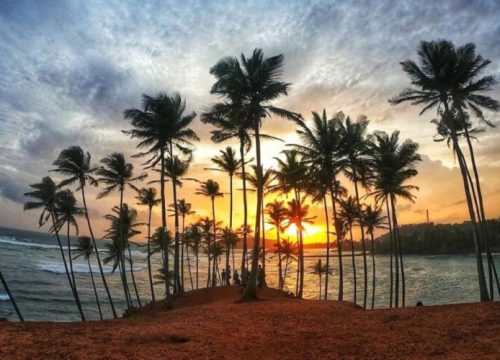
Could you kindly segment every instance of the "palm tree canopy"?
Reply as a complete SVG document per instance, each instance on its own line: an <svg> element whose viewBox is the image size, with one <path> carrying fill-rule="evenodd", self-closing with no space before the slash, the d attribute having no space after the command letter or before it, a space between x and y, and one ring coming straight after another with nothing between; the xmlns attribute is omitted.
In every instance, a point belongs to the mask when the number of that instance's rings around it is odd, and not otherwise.
<svg viewBox="0 0 500 360"><path fill-rule="evenodd" d="M218 170L223 171L229 174L229 176L233 176L236 172L241 166L241 160L237 158L236 153L234 149L227 146L225 150L220 150L220 155L212 158L211 160L218 168Z"/></svg>
<svg viewBox="0 0 500 360"><path fill-rule="evenodd" d="M170 95L167 93L160 93L154 97L143 94L142 106L143 110L137 109L129 109L124 111L124 118L130 121L133 128L123 132L132 138L136 138L140 140L138 147L146 150L136 156L150 156L146 163L153 168L160 160L160 152L165 151L170 152L168 145L172 145L179 149L183 154L190 154L193 141L198 141L199 139L195 132L189 128L197 113L184 114L186 107L186 103L178 92Z"/></svg>
<svg viewBox="0 0 500 360"><path fill-rule="evenodd" d="M288 208L286 209L286 213L288 225L294 224L298 229L302 229L304 224L309 223L309 224L314 222L312 221L315 217L308 217L309 209L309 205L304 204L304 202L302 199L300 202L295 199L290 200L288 203Z"/></svg>
<svg viewBox="0 0 500 360"><path fill-rule="evenodd" d="M115 152L101 160L102 166L97 169L96 174L100 177L96 180L100 183L104 183L107 186L98 194L98 198L101 198L109 194L116 189L123 191L125 185L127 184L137 191L138 190L133 183L143 179L148 175L142 174L136 177L133 176L133 166L131 163L127 163L123 154Z"/></svg>
<svg viewBox="0 0 500 360"><path fill-rule="evenodd" d="M161 198L156 198L157 192L158 191L154 188L151 187L147 188L142 188L138 190L138 194L136 197L137 200L139 205L144 205L150 207L148 208L152 208L157 205L161 202Z"/></svg>
<svg viewBox="0 0 500 360"><path fill-rule="evenodd" d="M311 265L312 272L313 274L318 275L325 275L327 274L332 275L332 273L333 273L331 268L325 264L325 265L322 264L322 260L320 258L312 267Z"/></svg>
<svg viewBox="0 0 500 360"><path fill-rule="evenodd" d="M184 217L190 215L192 215L196 213L194 210L190 210L192 209L192 204L185 201L187 200L183 199L179 199L177 203L177 210L179 214L180 215ZM175 206L174 204L170 204L169 206L172 212L176 211L175 210Z"/></svg>
<svg viewBox="0 0 500 360"><path fill-rule="evenodd" d="M276 199L271 203L266 204L266 212L268 216L267 223L275 227L281 232L285 231L287 227L286 221L287 217L287 210L285 206L283 201L280 201Z"/></svg>
<svg viewBox="0 0 500 360"><path fill-rule="evenodd" d="M271 169L267 169L263 171L261 166L262 176L262 183L264 195L268 192L273 188L271 184L273 180L274 173ZM250 185L253 189L248 190L256 191L258 182L257 177L257 166L252 164L251 168L253 171L253 173L247 172L245 174L245 179Z"/></svg>
<svg viewBox="0 0 500 360"><path fill-rule="evenodd" d="M153 233L151 237L151 246L150 253L147 255L150 256L157 253L163 252L165 248L164 243L162 237L163 227L157 227ZM167 244L168 252L173 255L174 247L173 235L170 231L166 231L165 236L165 240Z"/></svg>
<svg viewBox="0 0 500 360"><path fill-rule="evenodd" d="M24 196L29 197L36 200L34 201L29 201L24 204L24 210L43 209L39 219L39 227L43 226L55 209L56 196L57 190L57 186L53 180L47 176L42 179L40 183L31 184L30 186L33 190L33 191L25 193Z"/></svg>
<svg viewBox="0 0 500 360"><path fill-rule="evenodd" d="M78 190L88 182L92 185L97 186L97 180L91 175L98 169L90 164L91 156L89 152L84 152L80 146L72 146L64 150L63 149L53 164L56 168L49 171L57 172L68 177L57 186L62 187L77 182L79 183Z"/></svg>
<svg viewBox="0 0 500 360"><path fill-rule="evenodd" d="M79 236L78 239L77 249L75 249L75 254L77 255L73 258L76 259L83 256L85 258L84 259L88 260L93 253L94 252L94 248L90 237L86 236Z"/></svg>
<svg viewBox="0 0 500 360"><path fill-rule="evenodd" d="M228 248L230 248L235 245L239 240L237 232L233 230L228 227L224 227L221 231L220 236L220 241Z"/></svg>
<svg viewBox="0 0 500 360"><path fill-rule="evenodd" d="M373 234L376 228L387 228L387 217L382 214L382 208L373 208L370 204L362 210L361 214L361 218L364 225L366 229L366 234Z"/></svg>
<svg viewBox="0 0 500 360"><path fill-rule="evenodd" d="M215 181L210 179L208 180L200 183L200 186L195 193L195 194L209 197L213 199L216 197L222 197L223 195L224 194L220 192L220 188L218 183Z"/></svg>
<svg viewBox="0 0 500 360"><path fill-rule="evenodd" d="M346 199L340 200L339 205L340 203L340 208L338 213L338 217L348 228L352 228L352 225L359 220L360 216L359 209L357 205L356 199L350 196Z"/></svg>
<svg viewBox="0 0 500 360"><path fill-rule="evenodd" d="M57 220L57 225L60 229L64 223L68 223L76 229L76 234L78 234L78 225L76 217L84 215L84 209L77 206L77 202L72 191L68 189L56 192L55 205L55 212Z"/></svg>
<svg viewBox="0 0 500 360"><path fill-rule="evenodd" d="M183 183L182 181L185 176L188 172L192 158L192 156L188 156L186 159L181 159L179 156L175 155L173 156L168 156L165 160L164 166L164 170L165 176L173 181L175 180L175 185L181 187L182 187Z"/></svg>
<svg viewBox="0 0 500 360"><path fill-rule="evenodd" d="M286 194L292 191L299 192L304 189L306 174L308 171L308 167L303 158L297 150L283 150L284 159L278 158L274 158L277 162L277 169L273 171L274 179L278 183L271 189L274 191L279 191Z"/></svg>

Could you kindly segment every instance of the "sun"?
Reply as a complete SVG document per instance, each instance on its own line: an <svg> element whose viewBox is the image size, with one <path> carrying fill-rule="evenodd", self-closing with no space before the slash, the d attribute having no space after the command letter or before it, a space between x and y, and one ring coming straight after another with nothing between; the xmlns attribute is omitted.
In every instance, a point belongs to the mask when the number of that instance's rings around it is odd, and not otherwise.
<svg viewBox="0 0 500 360"><path fill-rule="evenodd" d="M303 235L304 243L312 243L317 242L323 240L317 237L322 232L322 228L320 226L309 224L304 224L304 230ZM285 230L284 235L290 238L290 240L297 240L297 228L295 224L292 224Z"/></svg>

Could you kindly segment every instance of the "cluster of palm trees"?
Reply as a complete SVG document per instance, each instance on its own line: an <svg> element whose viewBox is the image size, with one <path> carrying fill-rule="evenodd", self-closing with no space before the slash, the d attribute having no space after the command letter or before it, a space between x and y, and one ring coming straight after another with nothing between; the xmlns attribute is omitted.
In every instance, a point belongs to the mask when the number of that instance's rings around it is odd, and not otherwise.
<svg viewBox="0 0 500 360"><path fill-rule="evenodd" d="M103 316L90 260L94 254L113 315L117 316L102 264L112 262L114 271L118 268L127 306L142 305L134 273L130 239L140 233L137 227L147 225L147 262L151 299L155 300L155 283L160 282L164 285L167 308L172 305L172 295L183 294L187 280L191 289L199 288L199 255L207 254L207 287L223 282L220 262L225 261L226 284L230 284L230 268L236 271L235 246L241 240L242 254L238 266L244 287L243 300L256 299L259 261L264 273L266 264L266 224L271 226L276 240L272 256L278 256L278 288L284 289L290 265L296 261L295 294L302 298L304 286L304 236L314 219L309 208L318 204L324 210L326 263L319 262L313 269L325 282L321 297L328 300L329 280L333 273L332 256L338 260L338 300L344 300L344 249L350 247L354 288L353 301L357 303L358 283L355 256L362 256L363 306L368 308L369 274L371 270L371 307L375 305L376 266L374 252L374 234L377 228L388 228L391 241L390 268L390 306L405 306L405 281L403 249L398 229L397 202L399 198L414 201L416 187L408 183L417 173L415 166L420 160L418 145L410 140L400 141L398 130L390 134L380 131L368 132L369 121L364 117L353 120L341 112L331 115L314 112L309 122L299 114L273 105L274 101L288 93L291 84L281 81L284 55L266 58L259 48L249 56L223 58L209 70L216 79L210 91L220 99L201 115L201 121L214 127L211 138L214 143L237 140L239 152L229 146L212 159L216 170L228 174L229 200L228 226L217 220L215 202L224 195L218 183L211 179L204 181L187 177L198 137L192 127L196 113L186 113L186 101L177 93L160 93L155 96L143 95L141 108L125 109L124 116L131 126L124 133L137 141L140 152L133 156L145 159L142 165L148 173L134 174L134 168L121 153L114 153L102 159L99 166L92 166L90 154L75 145L63 150L55 162L53 171L64 177L58 185L48 176L25 194L35 200L25 204L25 209L41 208L40 226L48 222L58 242L69 285L82 319L85 320L72 263L74 256L70 242L71 227L78 234L78 216L85 216L90 237L80 237L76 255L84 257L88 263L99 313ZM481 109L498 110L498 102L478 93L491 88L495 82L491 77L479 77L479 73L489 62L475 55L473 45L456 48L449 42L421 43L420 66L410 61L403 62L403 68L411 77L414 86L392 100L392 104L407 101L425 105L424 111L438 105L440 119L436 120L439 136L452 144L462 172L477 255L481 300L493 298L493 280L500 286L490 251L479 179L471 141L474 132L468 114L469 110L486 123ZM299 143L286 145L274 168L264 169L262 164L261 139L275 139L261 132L262 121L273 116L290 120L296 124ZM105 235L105 256L102 260L90 220L85 192L88 186L104 185L98 199L118 190L119 202L105 218L111 223ZM199 185L196 194L210 198L212 216L186 225L186 218L195 214L191 204L179 197L184 181L196 181ZM236 229L233 218L235 176L239 178L242 186L243 224ZM148 208L147 224L137 223L137 212L123 200L127 188L131 189L139 204ZM256 191L253 231L249 223L248 191ZM472 162L473 175L469 170L459 141L466 139ZM152 212L158 204L161 208L161 226L152 231ZM490 288L486 287L481 255L484 248L487 254ZM162 265L157 275L153 275L151 256L161 253ZM83 207L79 207L72 191L66 187L73 184L81 194ZM159 195L155 187L137 187L147 176L150 184L159 184ZM292 229L297 233L295 244L283 235ZM174 227L172 232L167 226L168 211L173 216ZM167 182L171 183L171 204L167 206ZM60 238L66 230L67 254ZM359 243L360 253L356 254L355 243ZM371 269L367 263L371 252ZM253 148L255 157L249 154Z"/></svg>

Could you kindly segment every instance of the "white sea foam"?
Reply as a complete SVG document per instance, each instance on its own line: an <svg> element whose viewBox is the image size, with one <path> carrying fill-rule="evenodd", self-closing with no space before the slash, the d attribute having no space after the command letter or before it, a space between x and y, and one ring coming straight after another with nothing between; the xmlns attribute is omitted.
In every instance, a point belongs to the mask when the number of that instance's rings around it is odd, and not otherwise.
<svg viewBox="0 0 500 360"><path fill-rule="evenodd" d="M7 301L9 300L9 296L6 294L0 294L0 301Z"/></svg>
<svg viewBox="0 0 500 360"><path fill-rule="evenodd" d="M47 244L43 244L34 242L20 241L12 237L0 237L0 243L3 243L13 245L31 247L41 248L48 249L57 249L60 247L57 245Z"/></svg>
<svg viewBox="0 0 500 360"><path fill-rule="evenodd" d="M45 261L43 262L38 262L36 266L39 270L50 272L58 274L65 274L65 268L63 263L55 262L51 262ZM87 264L79 263L73 263L73 269L74 273L91 273ZM112 266L107 265L103 265L103 273L112 273ZM91 264L92 272L97 273L99 272L99 268L97 264ZM142 266L134 265L134 272L142 271ZM131 271L128 267L126 271ZM69 263L68 268L69 270Z"/></svg>

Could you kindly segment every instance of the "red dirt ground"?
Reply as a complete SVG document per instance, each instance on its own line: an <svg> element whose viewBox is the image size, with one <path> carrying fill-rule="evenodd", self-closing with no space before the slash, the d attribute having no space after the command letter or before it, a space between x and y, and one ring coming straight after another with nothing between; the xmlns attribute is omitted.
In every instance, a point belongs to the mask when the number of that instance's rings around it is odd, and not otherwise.
<svg viewBox="0 0 500 360"><path fill-rule="evenodd" d="M125 319L71 323L0 323L0 359L261 359L418 359L422 358L451 359L500 359L500 303L454 305L367 311L347 303L293 299L276 290L264 289L259 294L262 300L246 303L235 303L241 296L240 289L231 287L199 290L189 293L175 301L174 310L164 311L159 303Z"/></svg>

